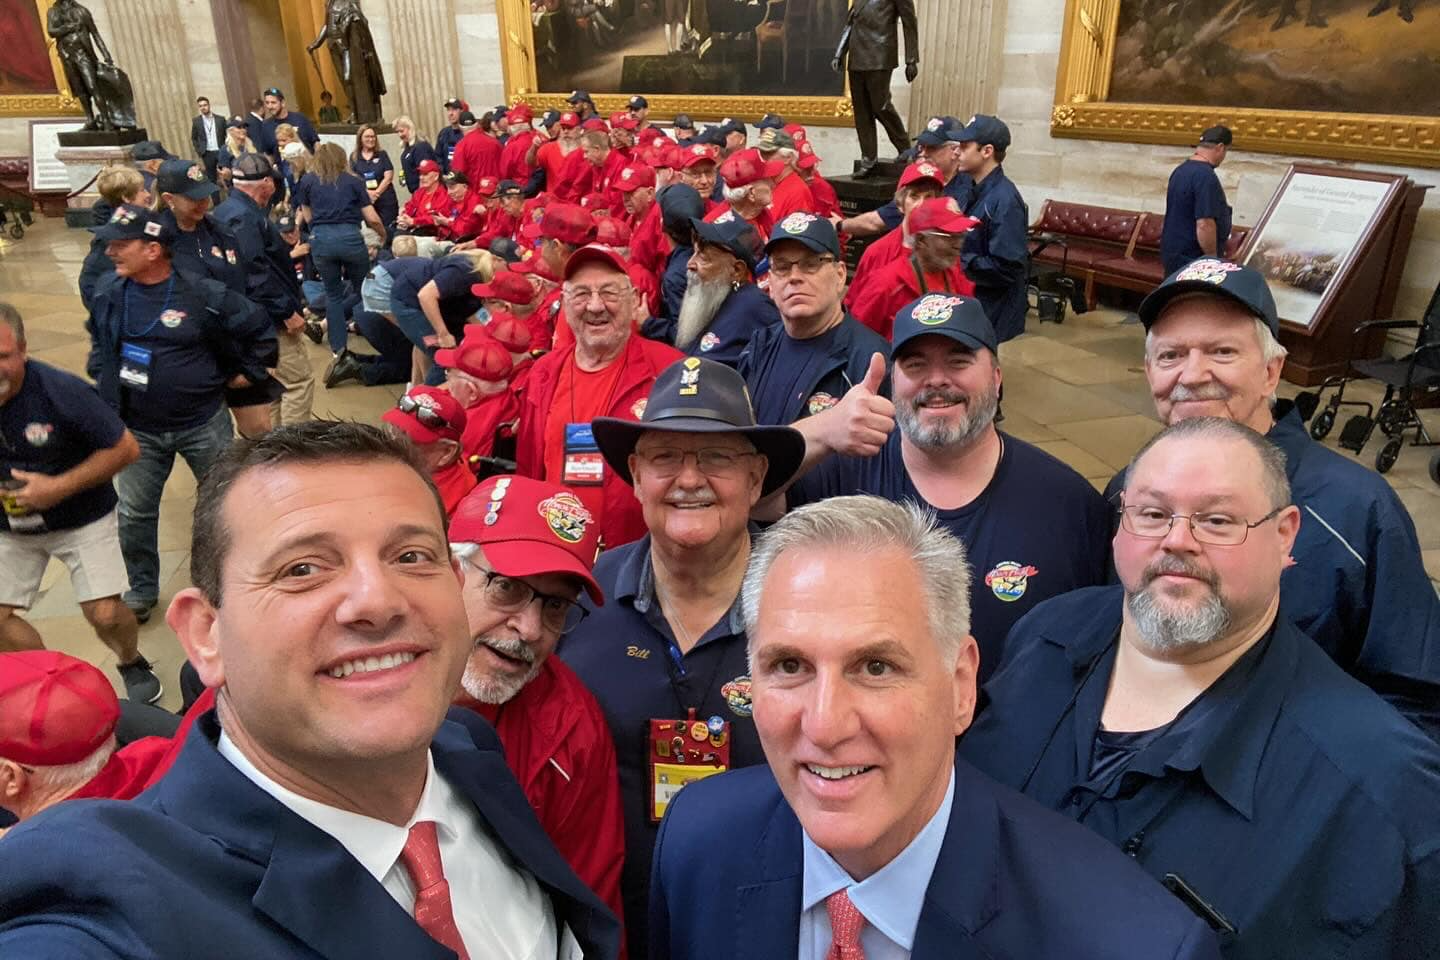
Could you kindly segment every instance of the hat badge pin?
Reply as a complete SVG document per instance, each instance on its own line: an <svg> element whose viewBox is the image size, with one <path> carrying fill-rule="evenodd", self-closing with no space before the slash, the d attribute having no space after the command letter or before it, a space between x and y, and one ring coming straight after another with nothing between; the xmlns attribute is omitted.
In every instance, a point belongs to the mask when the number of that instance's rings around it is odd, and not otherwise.
<svg viewBox="0 0 1440 960"><path fill-rule="evenodd" d="M593 521L593 516L580 500L573 493L565 492L550 497L537 505L537 510L550 529L558 538L567 543L574 544L581 542L585 536L586 526Z"/></svg>
<svg viewBox="0 0 1440 960"><path fill-rule="evenodd" d="M932 131L938 131L943 125L943 120L939 117L932 117L927 124L927 130Z"/></svg>
<svg viewBox="0 0 1440 960"><path fill-rule="evenodd" d="M33 446L39 447L47 444L54 430L53 424L33 422L25 426L24 433L25 439Z"/></svg>
<svg viewBox="0 0 1440 960"><path fill-rule="evenodd" d="M923 325L932 326L942 324L951 318L954 308L960 305L963 301L963 297L938 295L928 295L912 310L912 315L915 321Z"/></svg>
<svg viewBox="0 0 1440 960"><path fill-rule="evenodd" d="M190 166L187 171L187 177L191 180L197 182L203 182L205 179L205 175L200 166L196 164Z"/></svg>
<svg viewBox="0 0 1440 960"><path fill-rule="evenodd" d="M940 171L933 164L927 163L920 163L917 167L918 172L925 176L937 176Z"/></svg>
<svg viewBox="0 0 1440 960"><path fill-rule="evenodd" d="M162 229L162 225L157 221L152 221L147 223L143 227L143 232L148 236L157 238L161 235Z"/></svg>
<svg viewBox="0 0 1440 960"><path fill-rule="evenodd" d="M1223 284L1227 274L1241 269L1240 265L1216 259L1202 259L1191 264L1175 276L1175 282L1197 280L1219 285Z"/></svg>
<svg viewBox="0 0 1440 960"><path fill-rule="evenodd" d="M680 379L680 388L678 392L679 396L694 396L698 394L701 361L697 358L691 357L684 361Z"/></svg>
<svg viewBox="0 0 1440 960"><path fill-rule="evenodd" d="M802 234L818 219L815 215L798 211L787 216L780 226L784 232L794 235Z"/></svg>
<svg viewBox="0 0 1440 960"><path fill-rule="evenodd" d="M135 219L135 215L133 211L122 207L115 210L110 222L113 223L129 224Z"/></svg>

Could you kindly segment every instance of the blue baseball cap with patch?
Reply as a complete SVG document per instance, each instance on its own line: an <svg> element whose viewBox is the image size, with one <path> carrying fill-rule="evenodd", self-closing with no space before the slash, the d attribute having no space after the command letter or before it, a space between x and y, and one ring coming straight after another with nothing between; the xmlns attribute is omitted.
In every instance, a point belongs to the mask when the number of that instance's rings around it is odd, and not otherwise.
<svg viewBox="0 0 1440 960"><path fill-rule="evenodd" d="M728 221L709 223L699 218L691 218L691 226L698 241L725 249L742 262L753 273L763 253L759 234L749 221L736 217Z"/></svg>
<svg viewBox="0 0 1440 960"><path fill-rule="evenodd" d="M165 222L159 213L135 204L123 204L116 208L108 222L102 226L90 228L95 237L105 243L116 241L143 240L168 246L175 240L175 233Z"/></svg>
<svg viewBox="0 0 1440 960"><path fill-rule="evenodd" d="M923 296L905 306L895 318L892 336L892 356L898 355L902 347L918 337L931 334L944 336L973 350L988 349L993 355L998 349L997 336L979 301L971 297L955 294L934 293Z"/></svg>
<svg viewBox="0 0 1440 960"><path fill-rule="evenodd" d="M779 242L796 241L818 253L828 253L840 259L841 251L838 235L830 220L810 213L796 212L787 216L775 226L766 245L766 254L770 253Z"/></svg>
<svg viewBox="0 0 1440 960"><path fill-rule="evenodd" d="M951 140L951 133L960 130L963 126L958 119L952 116L936 116L929 119L924 130L916 138L916 143L921 146L930 147L938 146Z"/></svg>
<svg viewBox="0 0 1440 960"><path fill-rule="evenodd" d="M1213 296L1236 303L1264 322L1274 336L1279 336L1278 311L1268 283L1260 271L1213 257L1203 257L1185 265L1169 277L1140 303L1138 314L1147 332L1160 317L1167 306L1178 297L1195 294Z"/></svg>
<svg viewBox="0 0 1440 960"><path fill-rule="evenodd" d="M990 145L1001 151L1007 149L1011 143L1011 136L1007 125L996 117L987 115L975 115L965 126L950 132L949 139L958 142L973 142L981 146Z"/></svg>

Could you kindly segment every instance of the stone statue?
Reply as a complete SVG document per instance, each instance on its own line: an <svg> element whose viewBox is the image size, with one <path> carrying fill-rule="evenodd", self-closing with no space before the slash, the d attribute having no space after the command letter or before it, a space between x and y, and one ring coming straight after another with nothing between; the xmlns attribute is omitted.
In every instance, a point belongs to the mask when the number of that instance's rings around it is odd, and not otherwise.
<svg viewBox="0 0 1440 960"><path fill-rule="evenodd" d="M90 11L75 0L56 0L47 16L47 32L55 42L70 91L80 102L87 116L86 131L132 129L136 127L134 99L128 75L114 65L113 59L97 30Z"/></svg>
<svg viewBox="0 0 1440 960"><path fill-rule="evenodd" d="M905 77L912 84L918 75L919 63L918 24L914 0L854 0L851 10L831 65L834 71L848 69L856 130L861 146L862 159L855 176L863 177L873 171L877 162L876 120L883 126L898 155L909 149L910 140L903 121L893 104L890 92L890 75L898 65L899 45L897 26L903 25L905 40Z"/></svg>
<svg viewBox="0 0 1440 960"><path fill-rule="evenodd" d="M387 90L382 68L366 17L361 9L359 0L328 0L326 22L319 35L306 49L312 53L323 44L327 44L335 67L349 99L351 114L348 122L353 124L376 123L381 119L380 98Z"/></svg>

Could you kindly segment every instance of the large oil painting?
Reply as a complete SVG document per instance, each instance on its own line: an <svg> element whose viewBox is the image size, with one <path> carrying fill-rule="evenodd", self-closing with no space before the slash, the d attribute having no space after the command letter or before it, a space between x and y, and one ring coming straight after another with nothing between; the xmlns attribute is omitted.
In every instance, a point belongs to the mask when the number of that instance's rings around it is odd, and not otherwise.
<svg viewBox="0 0 1440 960"><path fill-rule="evenodd" d="M57 95L59 91L53 71L39 8L34 0L0 0L0 49L5 52L0 58L0 96Z"/></svg>
<svg viewBox="0 0 1440 960"><path fill-rule="evenodd" d="M1109 100L1130 102L1252 107L1265 109L1380 114L1440 114L1440 6L1433 0L1120 0Z"/></svg>

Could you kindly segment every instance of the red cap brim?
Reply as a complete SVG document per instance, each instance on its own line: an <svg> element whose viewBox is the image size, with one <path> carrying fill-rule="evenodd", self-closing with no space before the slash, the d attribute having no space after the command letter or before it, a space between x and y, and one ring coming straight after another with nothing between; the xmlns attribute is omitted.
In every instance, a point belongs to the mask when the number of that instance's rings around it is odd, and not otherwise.
<svg viewBox="0 0 1440 960"><path fill-rule="evenodd" d="M404 413L398 409L392 409L383 414L381 419L406 433L416 444L431 444L445 438L422 424L414 417ZM453 365L453 353L450 359L452 363L448 364L440 359L439 354L447 351L437 351L436 362L442 365Z"/></svg>
<svg viewBox="0 0 1440 960"><path fill-rule="evenodd" d="M605 604L603 592L591 573L577 557L563 548L536 540L520 539L504 541L480 541L486 560L495 571L509 577L524 577L558 573L572 575L580 579L586 591L597 606Z"/></svg>

